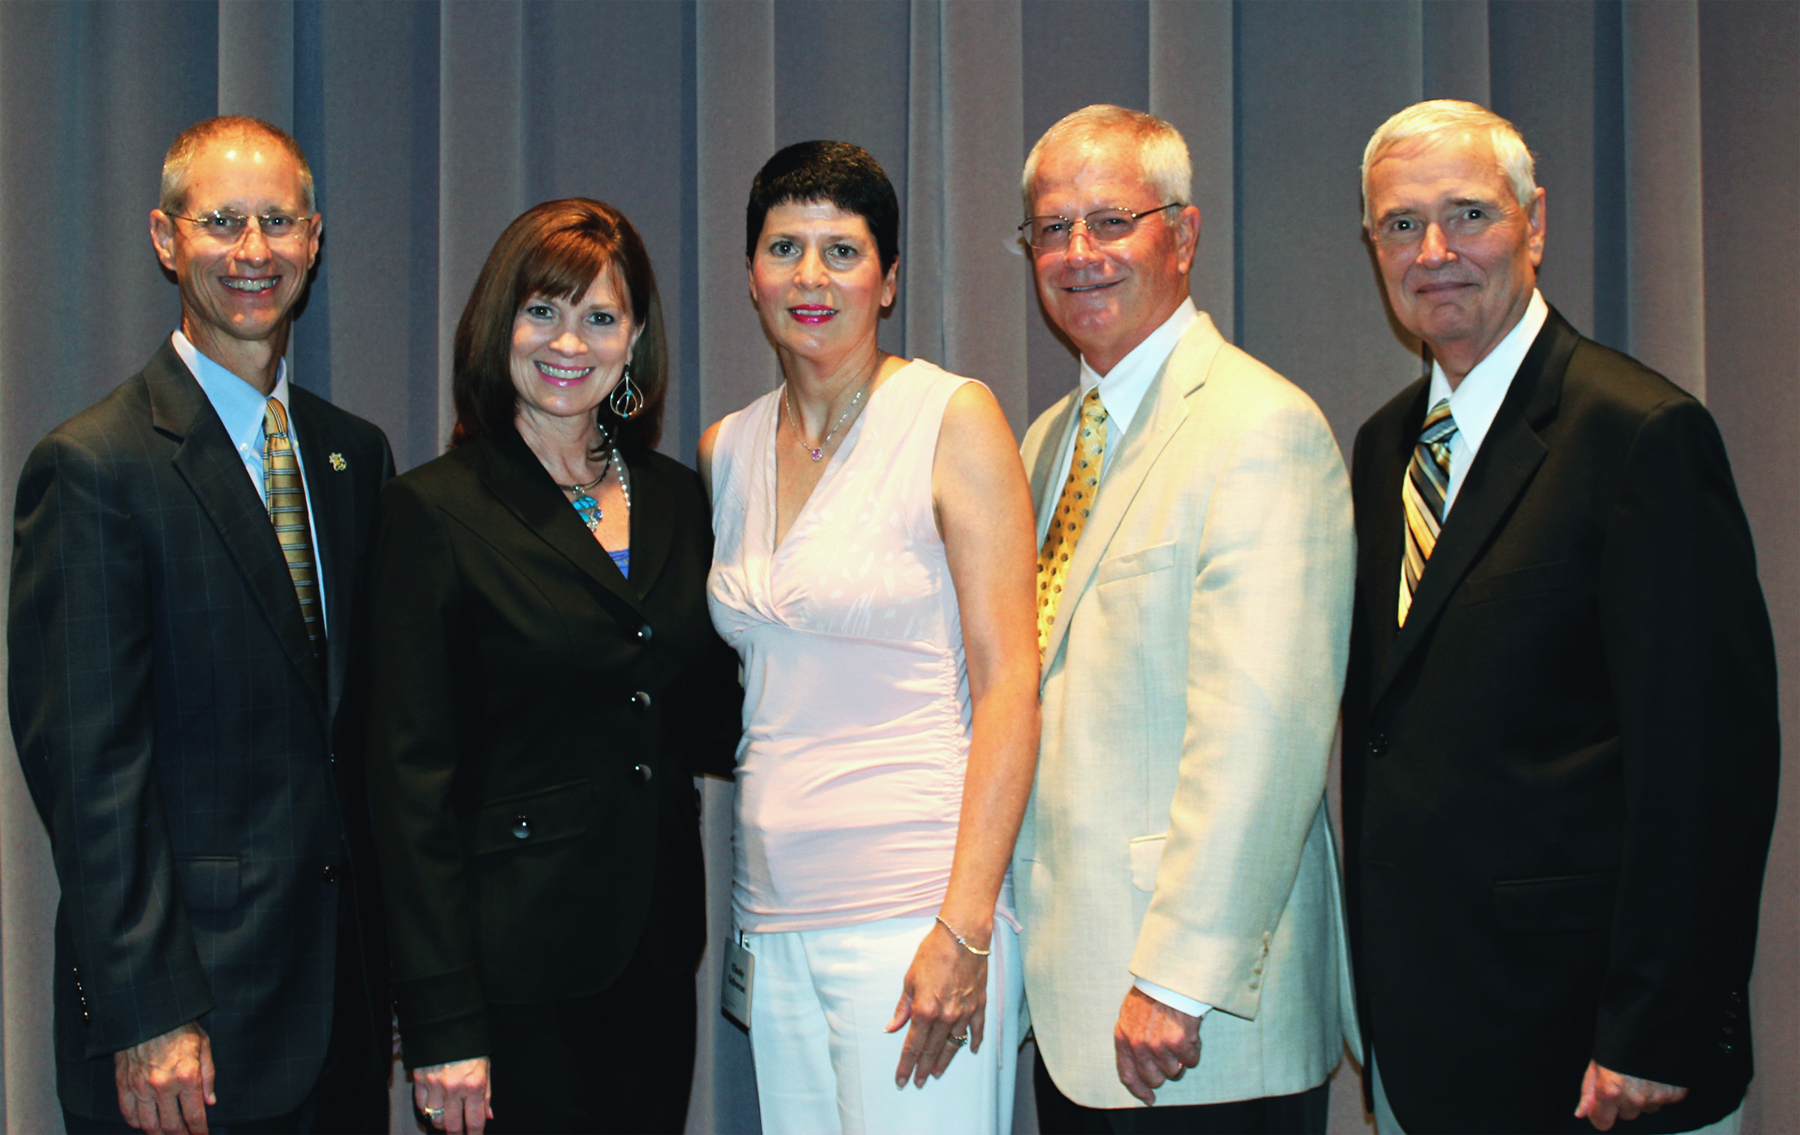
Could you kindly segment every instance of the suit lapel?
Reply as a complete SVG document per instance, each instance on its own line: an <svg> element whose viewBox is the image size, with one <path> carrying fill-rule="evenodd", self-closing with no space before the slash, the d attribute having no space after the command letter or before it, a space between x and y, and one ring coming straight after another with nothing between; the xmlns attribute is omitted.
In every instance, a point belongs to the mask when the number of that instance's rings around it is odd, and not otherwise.
<svg viewBox="0 0 1800 1135"><path fill-rule="evenodd" d="M672 540L674 508L671 487L650 473L644 465L632 466L628 460L631 497L630 522L630 576L627 582L631 592L640 597L648 594L667 561Z"/></svg>
<svg viewBox="0 0 1800 1135"><path fill-rule="evenodd" d="M1075 608L1081 603L1113 536L1160 454L1187 417L1186 397L1202 385L1223 340L1203 313L1181 338L1150 387L1124 438L1110 441L1117 449L1111 468L1105 472L1096 502L1071 558L1056 619L1046 645L1045 660L1054 659L1066 634ZM1065 469L1053 492L1060 494ZM1041 685L1049 670L1045 665L1040 674ZM1054 496L1047 507L1056 505Z"/></svg>
<svg viewBox="0 0 1800 1135"><path fill-rule="evenodd" d="M643 621L641 598L579 518L521 437L511 429L484 436L482 481L495 496L528 529L601 587L615 616L626 622ZM638 486L634 485L634 503L647 510L657 506L657 490L652 489L649 501L636 495ZM656 562L645 574L659 570L666 551L666 536L661 554L651 553ZM638 522L633 518L634 558Z"/></svg>
<svg viewBox="0 0 1800 1135"><path fill-rule="evenodd" d="M1042 542L1041 532L1047 528L1047 518L1057 503L1067 472L1061 465L1060 458L1071 431L1076 427L1081 393L1077 390L1068 395L1052 409L1061 416L1061 425L1054 431L1046 431L1044 442L1039 448L1028 474L1037 511L1040 546Z"/></svg>
<svg viewBox="0 0 1800 1135"><path fill-rule="evenodd" d="M183 440L172 462L212 523L293 665L324 706L324 695L294 585L265 508L249 479L234 445L212 405L171 346L166 345L144 370L156 429Z"/></svg>
<svg viewBox="0 0 1800 1135"><path fill-rule="evenodd" d="M1404 546L1404 511L1401 495L1402 483L1424 416L1430 380L1420 380L1399 419L1390 422L1387 432L1377 431L1370 438L1374 485L1368 529L1359 533L1360 578L1367 581L1375 675L1385 674L1396 631L1395 614Z"/></svg>
<svg viewBox="0 0 1800 1135"><path fill-rule="evenodd" d="M1521 364L1458 493L1418 585L1405 625L1395 633L1390 657L1373 695L1377 702L1422 639L1426 637L1452 595L1480 556L1488 549L1549 451L1537 431L1555 412L1568 360L1579 337L1554 310ZM1392 578L1396 596L1399 583L1397 558Z"/></svg>
<svg viewBox="0 0 1800 1135"><path fill-rule="evenodd" d="M351 606L355 592L354 484L349 473L333 468L330 458L345 448L345 440L337 436L330 421L310 394L290 384L290 409L309 499L309 512L326 600L328 660L327 710L335 715L347 666L351 620L361 617Z"/></svg>

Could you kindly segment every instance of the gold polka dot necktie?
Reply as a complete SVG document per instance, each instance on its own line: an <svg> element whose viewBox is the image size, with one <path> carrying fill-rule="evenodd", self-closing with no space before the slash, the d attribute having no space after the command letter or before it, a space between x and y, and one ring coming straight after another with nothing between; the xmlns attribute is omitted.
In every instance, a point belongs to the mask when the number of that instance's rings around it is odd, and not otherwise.
<svg viewBox="0 0 1800 1135"><path fill-rule="evenodd" d="M273 397L266 399L263 426L264 437L263 482L266 505L293 582L315 659L324 661L325 639L317 571L304 486L298 462L289 438L287 413L281 403Z"/></svg>
<svg viewBox="0 0 1800 1135"><path fill-rule="evenodd" d="M1038 633L1040 654L1046 649L1066 578L1070 559L1096 499L1106 446L1108 415L1095 386L1083 399L1077 436L1069 473L1047 530L1038 561Z"/></svg>
<svg viewBox="0 0 1800 1135"><path fill-rule="evenodd" d="M1398 600L1398 625L1404 625L1419 579L1433 551L1443 521L1450 464L1450 445L1458 429L1446 398L1435 404L1426 417L1401 489L1406 524L1403 567Z"/></svg>

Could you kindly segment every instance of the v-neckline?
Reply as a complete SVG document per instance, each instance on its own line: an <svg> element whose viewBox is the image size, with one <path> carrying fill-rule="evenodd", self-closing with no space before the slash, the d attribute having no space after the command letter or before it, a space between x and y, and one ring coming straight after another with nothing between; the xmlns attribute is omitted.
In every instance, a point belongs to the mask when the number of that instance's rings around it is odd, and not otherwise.
<svg viewBox="0 0 1800 1135"><path fill-rule="evenodd" d="M855 443L873 410L875 400L886 386L915 360L908 360L872 387L862 411L851 424L838 448L826 460L823 472L797 511L786 533L779 533L780 486L778 454L781 415L786 384L779 389L774 413L771 418L766 453L766 467L769 471L766 499L769 510L768 528L769 562L773 564L811 514L813 504L827 484L835 481L855 448Z"/></svg>

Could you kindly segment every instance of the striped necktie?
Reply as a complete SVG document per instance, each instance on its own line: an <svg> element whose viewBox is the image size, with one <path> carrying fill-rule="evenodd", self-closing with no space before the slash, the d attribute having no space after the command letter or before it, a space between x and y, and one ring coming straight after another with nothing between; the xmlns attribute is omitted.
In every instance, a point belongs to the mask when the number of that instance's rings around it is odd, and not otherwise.
<svg viewBox="0 0 1800 1135"><path fill-rule="evenodd" d="M263 480L266 505L293 582L315 659L324 662L325 640L318 577L305 492L298 461L289 439L287 414L281 402L272 397L266 400L263 424L264 437Z"/></svg>
<svg viewBox="0 0 1800 1135"><path fill-rule="evenodd" d="M1433 551L1443 522L1450 463L1450 444L1458 429L1446 398L1436 403L1426 417L1402 487L1402 495L1406 524L1404 561L1398 599L1398 625L1404 626L1418 582Z"/></svg>
<svg viewBox="0 0 1800 1135"><path fill-rule="evenodd" d="M1069 473L1049 525L1038 561L1038 631L1040 654L1046 649L1067 574L1069 561L1097 496L1097 485L1102 471L1107 435L1108 415L1095 386L1083 399L1077 436Z"/></svg>

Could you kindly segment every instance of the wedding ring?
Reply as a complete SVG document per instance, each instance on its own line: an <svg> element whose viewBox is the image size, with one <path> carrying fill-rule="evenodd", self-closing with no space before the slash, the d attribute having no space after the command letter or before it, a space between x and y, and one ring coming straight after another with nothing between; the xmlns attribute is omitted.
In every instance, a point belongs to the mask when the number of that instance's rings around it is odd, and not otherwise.
<svg viewBox="0 0 1800 1135"><path fill-rule="evenodd" d="M423 1109L425 1114L434 1122L442 1118L445 1110L440 1107L435 1108L429 1108Z"/></svg>
<svg viewBox="0 0 1800 1135"><path fill-rule="evenodd" d="M966 1033L960 1036L956 1035L951 1035L947 1037L949 1043L959 1048L965 1045L968 1041L968 1036Z"/></svg>

